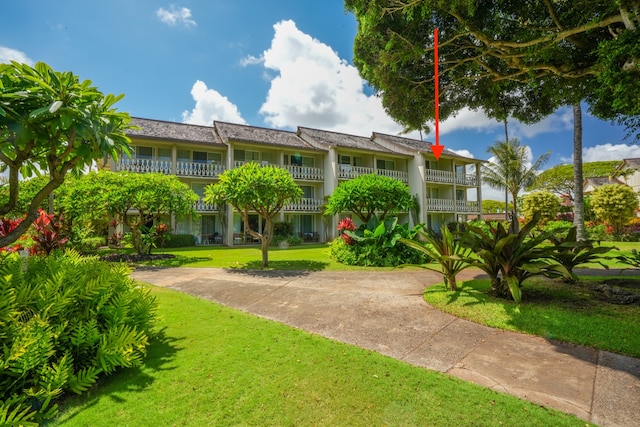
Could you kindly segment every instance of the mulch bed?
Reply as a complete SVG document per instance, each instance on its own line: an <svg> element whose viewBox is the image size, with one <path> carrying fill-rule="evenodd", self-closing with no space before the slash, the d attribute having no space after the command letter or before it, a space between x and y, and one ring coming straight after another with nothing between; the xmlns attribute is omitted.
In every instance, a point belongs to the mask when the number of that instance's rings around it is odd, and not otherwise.
<svg viewBox="0 0 640 427"><path fill-rule="evenodd" d="M175 258L175 255L171 254L121 254L115 253L99 257L100 260L108 262L118 262L135 263L147 261L153 261L158 260Z"/></svg>

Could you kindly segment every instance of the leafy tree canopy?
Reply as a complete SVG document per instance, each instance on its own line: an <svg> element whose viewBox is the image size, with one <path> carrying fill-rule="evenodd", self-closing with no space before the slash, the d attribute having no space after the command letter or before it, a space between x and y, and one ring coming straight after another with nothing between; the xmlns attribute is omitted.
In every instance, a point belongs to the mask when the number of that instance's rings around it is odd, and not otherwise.
<svg viewBox="0 0 640 427"><path fill-rule="evenodd" d="M19 200L19 176L26 178L41 174L48 176L48 182L33 197L26 211L26 219L12 232L0 239L0 247L7 246L24 233L38 215L38 209L42 202L52 191L60 186L69 172L79 173L95 161L111 157L117 158L121 153L130 153L129 140L125 133L129 127L130 117L127 113L118 112L114 105L124 96L104 95L87 80L81 81L72 72L56 72L44 63L38 63L33 67L15 62L0 65L0 160L3 169L8 170L8 197L0 207L0 217L14 210Z"/></svg>
<svg viewBox="0 0 640 427"><path fill-rule="evenodd" d="M205 187L205 202L218 204L225 203L230 204L241 216L243 220L245 233L261 240L262 258L262 267L268 267L268 250L273 234L274 217L281 211L286 204L298 201L303 197L303 191L295 182L287 170L273 166L262 166L254 162L249 162L240 167L227 170L219 177L219 182ZM253 212L257 213L264 221L264 227L261 234L258 230L251 229L248 216Z"/></svg>
<svg viewBox="0 0 640 427"><path fill-rule="evenodd" d="M482 200L482 213L505 213L505 205L504 201L488 200ZM511 211L513 208L513 204L509 202L508 207Z"/></svg>
<svg viewBox="0 0 640 427"><path fill-rule="evenodd" d="M143 173L99 171L78 178L66 184L59 203L63 212L68 219L88 217L93 220L106 222L113 218L127 225L131 231L133 244L138 254L151 249L144 246L142 240L142 229L148 222L155 222L166 216L175 215L196 215L195 206L198 196L184 183L175 176L156 173Z"/></svg>
<svg viewBox="0 0 640 427"><path fill-rule="evenodd" d="M541 191L536 191L526 194L522 197L523 205L522 212L526 220L531 220L534 216L536 212L540 212L540 221L543 223L547 221L555 219L560 209L561 202L558 196L547 190L543 190Z"/></svg>
<svg viewBox="0 0 640 427"><path fill-rule="evenodd" d="M527 190L545 189L559 195L567 194L573 198L575 188L573 176L574 172L573 165L558 165L548 169L540 173L532 184L528 186ZM589 162L583 164L583 178L605 177L612 176L621 162L619 161L599 161L597 162Z"/></svg>
<svg viewBox="0 0 640 427"><path fill-rule="evenodd" d="M382 222L388 214L408 211L412 209L415 202L407 185L395 179L375 174L366 174L351 180L341 182L331 195L326 206L325 214L331 215L346 212L352 212L366 225L375 213Z"/></svg>
<svg viewBox="0 0 640 427"><path fill-rule="evenodd" d="M639 205L638 194L634 192L632 188L626 185L614 184L605 184L595 189L592 194L591 199L592 208L597 218L603 221L608 222L614 227L614 234L620 235L624 224L634 217Z"/></svg>
<svg viewBox="0 0 640 427"><path fill-rule="evenodd" d="M499 2L484 0L345 0L346 8L355 14L359 25L354 47L354 62L365 79L381 93L384 105L389 114L411 129L421 129L426 122L434 118L434 27L439 29L441 116L442 120L465 107L473 109L483 107L490 116L503 120L510 114L524 122L535 122L561 105L573 104L586 98L594 114L604 118L617 120L636 130L640 123L640 87L637 83L640 73L640 20L637 1L629 0L605 1L580 0L528 2Z"/></svg>

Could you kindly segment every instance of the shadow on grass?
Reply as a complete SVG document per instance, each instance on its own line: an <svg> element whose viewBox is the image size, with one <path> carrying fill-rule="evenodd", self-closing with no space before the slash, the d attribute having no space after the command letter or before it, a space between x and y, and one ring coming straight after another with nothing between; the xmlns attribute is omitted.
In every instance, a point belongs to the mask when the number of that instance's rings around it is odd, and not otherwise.
<svg viewBox="0 0 640 427"><path fill-rule="evenodd" d="M176 345L182 338L167 337L163 328L150 340L143 366L132 368L123 368L108 376L100 378L95 386L78 396L71 394L62 398L59 403L60 413L70 406L90 407L98 403L101 398L107 397L116 402L125 401L119 394L126 392L144 392L154 381L156 372L172 370L177 368L173 363L177 354L183 348ZM44 425L56 425L58 420L54 419Z"/></svg>
<svg viewBox="0 0 640 427"><path fill-rule="evenodd" d="M151 270L169 268L179 267L197 262L208 261L212 258L208 257L193 257L179 256L179 255L172 258L163 259L157 260L138 263L134 263L134 267L139 270Z"/></svg>
<svg viewBox="0 0 640 427"><path fill-rule="evenodd" d="M308 275L311 271L321 271L327 268L329 263L320 261L302 260L276 261L269 261L269 266L263 269L261 261L251 261L239 266L225 269L229 272L259 277L292 277Z"/></svg>

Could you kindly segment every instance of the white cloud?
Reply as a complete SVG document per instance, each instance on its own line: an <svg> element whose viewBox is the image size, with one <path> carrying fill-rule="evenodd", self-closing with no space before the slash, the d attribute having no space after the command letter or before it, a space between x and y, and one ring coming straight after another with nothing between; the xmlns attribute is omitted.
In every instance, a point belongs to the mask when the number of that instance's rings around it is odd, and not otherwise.
<svg viewBox="0 0 640 427"><path fill-rule="evenodd" d="M588 162L614 160L621 160L625 158L640 158L640 145L615 144L608 143L599 145L591 147L583 147L583 162ZM573 157L562 157L561 160L564 163L573 163Z"/></svg>
<svg viewBox="0 0 640 427"><path fill-rule="evenodd" d="M160 21L171 26L175 26L179 24L183 25L186 27L194 27L197 25L196 21L192 19L192 14L190 9L185 7L177 8L172 4L168 10L162 7L156 10L156 15Z"/></svg>
<svg viewBox="0 0 640 427"><path fill-rule="evenodd" d="M242 124L246 123L238 110L237 106L229 101L228 98L222 95L214 89L208 89L204 82L197 80L194 84L191 90L191 95L196 103L194 108L190 111L183 111L182 116L183 122L191 124L208 125L212 125L214 120L225 121Z"/></svg>
<svg viewBox="0 0 640 427"><path fill-rule="evenodd" d="M35 62L27 56L24 52L2 46L0 46L0 63L8 63L13 60L14 61L31 65Z"/></svg>
<svg viewBox="0 0 640 427"><path fill-rule="evenodd" d="M573 131L573 113L571 108L563 107L553 114L548 116L536 123L528 125L514 120L509 122L509 131L515 136L521 138L532 138L540 134L547 133L555 133L568 130Z"/></svg>
<svg viewBox="0 0 640 427"><path fill-rule="evenodd" d="M264 59L264 58L260 57L256 57L252 55L248 55L247 57L241 59L240 64L241 66L245 67L251 65L255 65L263 63Z"/></svg>
<svg viewBox="0 0 640 427"><path fill-rule="evenodd" d="M261 107L260 112L265 118L265 122L276 128L287 128L292 129L298 126L305 126L360 135L370 135L372 131L396 134L403 129L385 113L380 99L375 96L367 96L364 92L365 83L359 75L357 69L342 59L327 45L300 31L292 20L285 20L274 25L275 33L270 46L259 58L249 56L242 61L243 65L262 63L267 70L276 74L270 77L271 85L265 101Z"/></svg>

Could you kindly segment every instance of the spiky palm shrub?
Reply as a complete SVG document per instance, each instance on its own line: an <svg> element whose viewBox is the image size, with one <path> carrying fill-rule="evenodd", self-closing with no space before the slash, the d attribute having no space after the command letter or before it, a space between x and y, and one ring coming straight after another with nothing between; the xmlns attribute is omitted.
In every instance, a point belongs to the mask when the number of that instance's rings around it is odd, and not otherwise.
<svg viewBox="0 0 640 427"><path fill-rule="evenodd" d="M607 270L609 266L601 262L602 259L612 259L613 257L604 256L605 253L618 248L611 246L594 246L594 242L590 240L577 240L577 234L576 227L571 227L564 238L562 234L550 236L548 240L552 243L555 250L550 253L550 258L555 261L566 269L566 273L562 275L562 280L566 283L575 283L578 277L573 273L573 269L578 265L591 262L598 263Z"/></svg>
<svg viewBox="0 0 640 427"><path fill-rule="evenodd" d="M423 253L440 265L440 269L424 264L421 267L442 273L445 284L452 291L457 291L457 283L456 278L457 274L465 269L473 266L473 259L470 258L471 254L471 250L462 246L456 239L454 235L446 225L442 225L439 235L432 230L421 231L419 234L421 241L412 240L404 238L398 240L402 243Z"/></svg>
<svg viewBox="0 0 640 427"><path fill-rule="evenodd" d="M120 367L138 366L142 363L155 315L156 305L153 297L129 278L126 267L108 265L92 258L83 258L75 252L55 252L50 257L30 257L27 266L17 254L5 255L0 264L0 397L0 425L29 425L54 416L57 411L56 399L66 391L81 393L94 384L100 375L110 374Z"/></svg>
<svg viewBox="0 0 640 427"><path fill-rule="evenodd" d="M493 293L501 297L511 296L518 305L522 299L521 287L524 281L530 277L543 274L553 277L563 276L568 274L565 268L561 265L553 263L550 260L555 247L542 245L545 241L555 234L564 232L562 230L546 231L535 233L535 228L540 219L540 214L538 211L530 222L526 223L517 233L509 233L501 223L487 232L477 227L468 228L468 233L463 240L465 246L473 250L480 259L475 265L484 270L489 275L492 282Z"/></svg>

